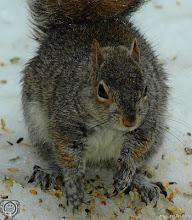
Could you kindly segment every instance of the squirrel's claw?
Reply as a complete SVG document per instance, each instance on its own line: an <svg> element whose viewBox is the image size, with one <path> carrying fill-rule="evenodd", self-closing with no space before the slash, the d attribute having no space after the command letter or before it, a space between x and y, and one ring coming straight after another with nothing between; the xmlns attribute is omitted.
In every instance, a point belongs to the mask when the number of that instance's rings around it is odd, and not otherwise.
<svg viewBox="0 0 192 220"><path fill-rule="evenodd" d="M114 197L118 194L118 190L117 192L116 188L112 194L110 194L110 197Z"/></svg>
<svg viewBox="0 0 192 220"><path fill-rule="evenodd" d="M167 196L167 192L166 189L162 183L160 182L159 182L154 183L160 188L160 193L164 195L166 199Z"/></svg>
<svg viewBox="0 0 192 220"><path fill-rule="evenodd" d="M50 171L52 170L47 169L43 169L40 167L36 165L33 167L33 171L34 170L32 175L28 181L28 183L31 183L36 182L40 185L41 189L46 189L52 186L53 186L53 185L56 181L57 176L56 175L53 171L51 173Z"/></svg>

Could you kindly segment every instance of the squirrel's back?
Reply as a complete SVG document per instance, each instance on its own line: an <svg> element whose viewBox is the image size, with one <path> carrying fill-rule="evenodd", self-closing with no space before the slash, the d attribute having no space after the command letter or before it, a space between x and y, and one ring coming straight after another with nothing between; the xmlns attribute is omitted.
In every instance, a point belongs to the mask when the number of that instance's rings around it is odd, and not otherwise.
<svg viewBox="0 0 192 220"><path fill-rule="evenodd" d="M78 23L86 21L95 21L116 18L129 15L133 12L137 10L146 0L69 0L34 0L29 2L29 6L32 16L33 21L32 22L35 26L35 32L40 33L46 34L47 30L59 24L63 24Z"/></svg>

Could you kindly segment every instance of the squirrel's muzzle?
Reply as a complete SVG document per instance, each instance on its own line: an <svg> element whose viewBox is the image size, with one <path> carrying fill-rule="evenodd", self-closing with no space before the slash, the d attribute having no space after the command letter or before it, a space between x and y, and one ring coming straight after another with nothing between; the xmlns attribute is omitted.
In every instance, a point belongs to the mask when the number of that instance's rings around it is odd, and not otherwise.
<svg viewBox="0 0 192 220"><path fill-rule="evenodd" d="M132 127L136 126L137 122L138 121L136 115L133 119L133 117L129 119L125 116L124 115L120 117L120 122L121 126L129 128L134 128Z"/></svg>

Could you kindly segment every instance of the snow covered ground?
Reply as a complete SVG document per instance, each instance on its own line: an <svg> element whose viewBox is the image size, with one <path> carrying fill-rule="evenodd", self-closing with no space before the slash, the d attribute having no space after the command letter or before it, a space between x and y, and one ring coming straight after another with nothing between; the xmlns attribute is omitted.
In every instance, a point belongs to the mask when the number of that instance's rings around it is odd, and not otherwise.
<svg viewBox="0 0 192 220"><path fill-rule="evenodd" d="M132 19L152 44L161 61L169 74L169 84L171 87L171 93L169 105L169 112L167 116L167 122L168 126L164 143L158 154L151 160L151 171L153 176L158 180L163 182L168 188L168 200L163 195L155 209L151 205L147 206L140 201L136 192L128 196L121 195L112 199L106 198L103 187L109 191L114 190L111 186L112 178L109 171L95 169L87 172L87 180L92 179L86 183L86 193L85 202L78 213L73 215L70 208L66 204L65 194L62 196L59 189L52 190L44 192L39 187L34 184L27 184L28 177L31 175L34 164L42 165L40 159L30 144L21 109L21 84L20 86L21 71L24 65L34 54L37 45L30 37L30 28L27 19L27 12L24 0L0 0L0 116L1 120L0 139L0 201L7 199L20 201L20 213L16 215L15 220L31 220L35 219L39 220L84 219L118 219L122 220L127 219L192 219L192 155L187 155L184 148L192 148L192 39L192 0L153 0L140 10ZM178 184L168 185L168 182L175 182ZM20 138L24 138L20 143L16 143ZM4 219L3 215L0 212L0 219ZM13 168L18 168L15 172Z"/></svg>

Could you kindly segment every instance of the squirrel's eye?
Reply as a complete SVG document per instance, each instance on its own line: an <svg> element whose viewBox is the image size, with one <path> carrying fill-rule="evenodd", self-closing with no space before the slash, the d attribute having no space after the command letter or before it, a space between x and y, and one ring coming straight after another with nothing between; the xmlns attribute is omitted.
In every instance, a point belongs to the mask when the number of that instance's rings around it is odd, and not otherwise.
<svg viewBox="0 0 192 220"><path fill-rule="evenodd" d="M147 95L147 93L148 89L146 85L144 92L144 97L148 96Z"/></svg>
<svg viewBox="0 0 192 220"><path fill-rule="evenodd" d="M109 97L103 85L101 84L99 84L98 91L99 98L100 97L104 99L108 99Z"/></svg>

